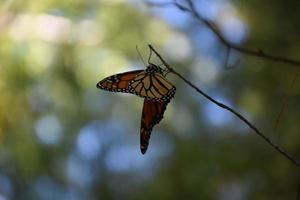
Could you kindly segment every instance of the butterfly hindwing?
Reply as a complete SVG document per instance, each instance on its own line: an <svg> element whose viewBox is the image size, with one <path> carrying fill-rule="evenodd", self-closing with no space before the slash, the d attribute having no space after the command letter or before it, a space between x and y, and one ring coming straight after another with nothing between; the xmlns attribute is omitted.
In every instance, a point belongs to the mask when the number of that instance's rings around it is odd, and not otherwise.
<svg viewBox="0 0 300 200"><path fill-rule="evenodd" d="M144 98L147 98L153 101L159 101L164 102L168 101L172 98L173 98L176 91L176 89L162 74L156 73L152 73L150 74L145 71L137 75L129 84L129 92L137 95Z"/></svg>
<svg viewBox="0 0 300 200"><path fill-rule="evenodd" d="M166 107L169 102L170 101L165 102L153 101L146 99L144 99L144 103L143 108L141 121L140 138L140 147L142 154L145 154L147 150L151 133L153 126L159 123L163 117L163 115L166 109Z"/></svg>

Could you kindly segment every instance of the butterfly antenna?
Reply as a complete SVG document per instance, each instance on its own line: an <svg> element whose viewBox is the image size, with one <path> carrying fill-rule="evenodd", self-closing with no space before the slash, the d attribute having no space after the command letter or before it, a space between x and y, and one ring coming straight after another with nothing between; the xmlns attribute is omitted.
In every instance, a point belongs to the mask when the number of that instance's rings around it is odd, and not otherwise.
<svg viewBox="0 0 300 200"><path fill-rule="evenodd" d="M152 53L152 49L150 47L149 49L150 51L148 59L148 64L154 64L150 61L151 59Z"/></svg>
<svg viewBox="0 0 300 200"><path fill-rule="evenodd" d="M147 66L139 50L137 44L136 46L136 50L139 55L140 58L144 65Z"/></svg>

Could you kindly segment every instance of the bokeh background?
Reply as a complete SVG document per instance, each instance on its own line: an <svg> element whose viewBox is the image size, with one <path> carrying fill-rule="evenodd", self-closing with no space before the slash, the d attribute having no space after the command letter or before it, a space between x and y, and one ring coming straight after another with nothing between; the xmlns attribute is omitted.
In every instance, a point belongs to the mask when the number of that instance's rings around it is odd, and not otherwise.
<svg viewBox="0 0 300 200"><path fill-rule="evenodd" d="M40 1L2 0L0 4L0 199L39 199L43 200L120 199L136 200L159 199L215 199L219 200L270 199L296 199L300 179L299 170L269 146L230 113L224 111L205 99L172 74L167 77L178 87L175 99L169 104L163 120L153 130L148 152L143 156L139 149L139 129L143 99L132 95L110 93L96 89L95 84L106 76L130 70L145 68L136 51L136 44L145 60L149 57L148 43L152 44L175 69L212 96L239 111L270 137L293 155L300 158L300 79L291 86L293 78L300 68L242 55L234 50L230 55L229 64L235 66L228 68L223 66L226 50L212 32L189 15L172 6L156 7L150 6L139 0L46 0ZM288 57L299 58L300 44L300 2L296 0L194 0L196 7L203 17L216 23L226 38L233 43ZM276 119L285 101L285 106L278 124ZM160 64L154 57L153 62Z"/></svg>

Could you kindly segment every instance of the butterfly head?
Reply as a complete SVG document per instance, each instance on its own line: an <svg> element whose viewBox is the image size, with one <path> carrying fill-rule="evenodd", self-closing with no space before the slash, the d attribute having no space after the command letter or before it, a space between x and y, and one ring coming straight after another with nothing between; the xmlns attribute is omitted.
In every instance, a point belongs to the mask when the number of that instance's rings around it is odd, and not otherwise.
<svg viewBox="0 0 300 200"><path fill-rule="evenodd" d="M145 73L152 74L156 73L163 74L163 69L158 66L151 63L150 63L146 69L145 71L147 72Z"/></svg>

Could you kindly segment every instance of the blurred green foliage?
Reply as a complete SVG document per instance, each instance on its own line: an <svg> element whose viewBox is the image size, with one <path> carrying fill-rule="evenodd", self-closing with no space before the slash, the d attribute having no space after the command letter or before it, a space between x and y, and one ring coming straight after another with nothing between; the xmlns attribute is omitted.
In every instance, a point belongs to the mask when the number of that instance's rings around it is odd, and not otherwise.
<svg viewBox="0 0 300 200"><path fill-rule="evenodd" d="M174 76L167 76L177 87L176 98L170 103L161 123L154 128L147 154L141 156L139 148L139 130L142 99L131 95L115 94L97 90L95 86L98 81L111 74L144 67L135 48L137 44L144 58L148 56L147 44L152 44L167 60L177 70L215 97L231 105L252 121L259 128L294 156L300 155L299 140L300 120L300 91L299 80L289 87L299 68L233 53L232 57L242 61L236 68L228 70L223 67L224 48L205 27L174 8L154 8L146 6L142 1L101 0L95 1L59 1L55 0L37 1L4 0L0 6L0 151L0 199L178 199L229 199L233 200L248 199L295 199L299 180L298 169L271 148L236 118L212 105ZM214 1L219 11L216 15L216 21L221 25L229 17L238 18L247 29L240 44L253 48L260 48L278 55L297 58L299 50L299 2L295 0L280 1L276 0L248 0L227 2ZM275 122L285 99L287 99L284 110L276 129ZM178 26L178 16L184 17ZM236 30L231 29L233 38Z"/></svg>

